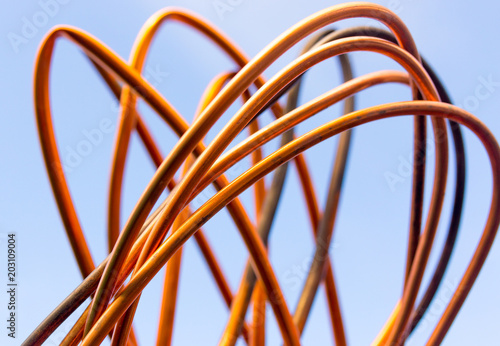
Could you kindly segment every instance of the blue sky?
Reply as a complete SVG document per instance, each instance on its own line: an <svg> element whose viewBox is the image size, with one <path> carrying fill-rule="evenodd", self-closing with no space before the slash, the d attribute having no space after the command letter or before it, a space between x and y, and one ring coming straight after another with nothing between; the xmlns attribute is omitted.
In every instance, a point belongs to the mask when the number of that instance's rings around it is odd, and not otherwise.
<svg viewBox="0 0 500 346"><path fill-rule="evenodd" d="M83 29L100 39L126 60L137 33L148 17L165 6L178 6L190 9L206 18L226 32L251 58L283 31L308 15L339 2L325 1L208 0L204 1L96 1L58 0L57 6L47 6L51 1L9 2L0 14L0 83L3 125L0 129L0 157L3 163L0 182L0 254L5 255L5 234L16 231L18 239L18 333L18 340L8 340L4 327L0 328L0 344L18 345L36 326L81 280L58 213L42 159L33 111L32 78L36 50L45 33L55 24L69 24ZM383 176L388 172L397 173L411 153L412 121L407 117L365 125L355 131L348 166L348 173L331 252L350 345L366 345L375 337L400 295L406 246L411 180L403 176L403 182L391 187ZM111 152L118 108L113 98L81 52L67 41L59 41L55 51L51 79L52 106L57 138L74 201L95 261L99 262L106 256L105 215ZM395 11L407 24L421 53L436 70L456 103L476 115L500 138L500 123L497 116L500 105L500 52L494 39L500 28L497 16L500 6L497 2L480 2L475 6L465 2L418 0L388 0L377 2ZM206 85L215 74L235 68L230 61L192 30L171 23L164 26L152 47L146 65L146 78L190 121ZM491 194L491 172L484 150L470 132L465 130L468 166L465 208L457 244L443 284L422 326L409 341L407 345L422 345L429 336L474 250L485 222ZM174 345L208 345L217 343L227 318L227 311L195 244L191 240L185 246ZM270 241L271 260L290 306L294 309L301 287L295 283L305 275L313 244L305 209L296 186L297 177L294 169L289 172L285 194ZM473 289L445 340L444 345L495 345L500 338L498 326L500 246L497 240ZM223 212L206 225L206 232L234 291L238 284L247 254L242 241L227 215ZM137 138L133 136L124 187L123 215L125 220L154 171ZM163 270L145 291L137 315L138 336L143 346L154 343ZM322 288L302 338L305 345L331 345L332 341ZM338 84L340 80L337 63L328 61L314 68L307 76L301 102L307 101ZM333 155L334 138L307 152L321 206L331 164L324 156ZM357 107L408 99L409 92L405 87L389 85L362 92ZM399 67L388 59L372 53L359 53L352 56L355 76L376 70ZM176 137L143 102L139 106L165 154L173 144ZM443 217L429 265L432 269L444 239L453 192L448 188ZM101 137L80 160L70 156L91 131L100 131ZM340 106L335 106L299 127L298 132L302 133L340 114ZM302 47L300 43L270 67L265 76L269 78L294 58ZM281 338L269 308L269 345L279 344ZM71 317L47 343L56 345L77 317ZM478 100L475 90L489 80L489 96ZM7 295L0 294L0 320L7 316ZM229 172L231 179L244 171L249 161L244 161ZM340 22L337 27L371 23L365 19ZM237 110L232 106L224 116L218 128ZM251 211L251 194L245 193L242 199ZM222 2L228 11L216 10ZM454 185L452 172L448 186Z"/></svg>

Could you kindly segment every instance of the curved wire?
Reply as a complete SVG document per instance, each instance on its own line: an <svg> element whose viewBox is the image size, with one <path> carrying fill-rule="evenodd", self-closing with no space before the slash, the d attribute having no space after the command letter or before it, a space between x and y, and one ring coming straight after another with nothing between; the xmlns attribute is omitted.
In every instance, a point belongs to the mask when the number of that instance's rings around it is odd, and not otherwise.
<svg viewBox="0 0 500 346"><path fill-rule="evenodd" d="M250 298L257 279L248 262L238 292L237 302L232 306L231 313L220 343L222 345L234 345L250 302ZM276 169L271 187L271 190L266 201L265 214L262 218L270 221L262 223L266 226L258 228L258 232L266 245L273 217L276 210L278 199L282 189L287 167L287 163ZM345 344L345 337L339 305L336 296L336 290L331 269L327 267L328 279L326 282L328 287L328 292L334 292L331 295L327 295L333 324L333 328L337 345ZM298 96L301 84L302 75L288 91L288 101L285 113L288 113L297 107ZM329 31L317 34L314 38L307 42L301 53L301 55L322 43L322 38L331 32ZM346 55L340 55L340 59L343 76L345 82L352 78L350 64ZM344 156L348 149L348 144L350 136L349 131L341 135L343 144L339 148L339 156ZM284 133L280 146L283 146L293 139L293 132L290 130ZM346 100L344 113L350 113L353 109L354 101L353 96ZM302 332L301 324L298 322L299 331ZM330 211L325 209L327 215Z"/></svg>
<svg viewBox="0 0 500 346"><path fill-rule="evenodd" d="M313 57L319 56L319 59L325 59L318 52L323 52L334 55L335 53L339 54L333 49L329 50L328 48L337 47L349 50L356 50L365 49L377 51L388 54L389 50L395 56L392 56L406 67L410 69L415 75L416 81L422 82L424 80L429 80L425 72L422 76L422 71L419 66L417 62L413 60L412 56L407 53L396 46L391 45L386 43L386 41L382 41L374 39L356 39L357 45L354 47L347 44L351 41L348 39L343 40L345 41L339 40L338 42L334 42L329 45L325 45L321 47L316 50L311 54L307 54L302 58L307 59ZM437 225L437 221L438 215L431 213L430 219L434 222L431 222L430 230L429 235L425 244L427 246L426 251L429 251L432 240L433 232L435 232L435 228ZM437 160L436 165L436 176L441 178L437 180L436 189L434 190L438 191L443 188L443 184L441 182L443 178L443 172L442 168L443 162ZM256 98L259 102L263 103L266 102L262 100L261 94L272 94L272 92L268 92L265 85L253 96L251 100ZM433 88L432 84L425 89L426 90L422 90L427 97L433 98L436 94L432 92ZM239 131L239 128L230 122L226 127L230 132L234 133ZM433 193L433 200L438 206L442 203L442 199L439 195L439 193ZM260 256L264 256L265 258L265 253L261 250L262 244L259 244L258 239L249 239L252 241L258 240L256 244L254 243L259 252L261 252ZM224 129L219 138L223 139L227 142L231 136L226 134L222 135ZM291 65L293 66L290 68L291 72L296 65L299 69L301 66L301 62L299 58L299 61ZM415 279L416 284L421 278L422 271L417 271L417 275ZM410 296L407 300L406 304L409 305L413 304L414 297ZM172 215L170 210L167 207L162 213L165 215ZM281 76L281 78L277 78L278 81L283 82L282 80L286 80L287 75L285 70L284 76ZM273 307L278 315L279 316L280 311L276 304ZM213 142L201 156L201 159L207 152L212 145L213 148ZM440 146L446 150L446 143L440 143ZM225 146L218 145L216 149L219 150ZM401 60L401 57L397 54L399 54L405 57L405 59ZM438 120L436 121L438 128L438 130L440 125ZM247 104L239 111L243 112L245 107ZM236 114L234 118L238 118L239 114ZM252 250L251 246L247 243L250 250ZM444 157L438 155L440 160ZM441 125L440 131L444 131ZM181 191L186 192L184 191L188 189L182 189ZM446 165L446 159L443 164ZM295 73L299 74L302 72L297 72ZM444 178L446 172L444 170ZM195 167L198 162L198 160L195 164ZM360 43L363 41L364 45ZM424 256L424 260L426 260L425 255ZM242 126L240 122L240 128ZM255 256L253 260L256 260ZM264 276L263 279L267 279ZM277 293L281 296L281 293ZM343 46L344 42L346 44ZM157 223L155 227L159 224ZM245 125L243 122L243 126ZM270 278L272 279L272 275Z"/></svg>
<svg viewBox="0 0 500 346"><path fill-rule="evenodd" d="M378 73L373 73L366 76L356 78L349 82L332 90L325 98L328 102L322 102L318 99L310 102L289 113L277 122L277 125L290 118L295 114L300 117L301 111L311 110L314 111L319 111L334 103L339 102L341 99L370 86L379 83L394 81L395 82L408 83L408 77L404 74L400 72L382 72ZM104 268L109 258L109 255L79 286L69 297L58 306L54 312L36 329L42 333L51 332L72 312L94 291L101 276ZM134 245L130 258L137 256L137 249L146 240L142 234L151 223L151 219L149 217L142 229L140 238ZM244 145L240 146L236 146L223 157L230 157L229 163L234 158L242 159L238 152L248 153L253 149L242 151L247 146ZM251 137L246 141L250 141L253 137L252 143L259 143L263 144L270 140L269 137L265 138L260 134L265 134L269 131L264 129ZM41 338L43 334L38 335L35 331L30 337L31 340ZM215 164L206 176L214 177L220 174L209 174L213 170L217 169ZM203 188L211 184L205 180L199 185ZM290 119L290 122L295 123L299 120ZM159 210L152 215L156 216ZM128 275L129 271L123 271ZM201 234L201 232L197 232L196 235ZM224 168L225 171L229 166Z"/></svg>
<svg viewBox="0 0 500 346"><path fill-rule="evenodd" d="M381 6L367 3L355 3L351 4L334 6L308 18L290 29L279 37L276 41L267 47L255 58L244 67L199 117L199 121L194 123L185 133L155 175L133 212L118 241L109 264L104 273L99 285L87 323L86 330L90 327L94 319L102 313L110 298L111 289L116 281L116 276L112 273L119 271L124 259L124 255L131 245L128 239L134 239L137 233L139 221L144 220L150 204L156 201L164 187L162 181L169 181L173 171L193 148L198 141L201 134L198 130L200 124L205 124L205 119L211 119L216 112L222 112L261 74L263 70L285 50L307 34L320 27L338 20L359 16L365 16L378 19L387 24L396 34L402 45L417 56L417 51L406 27L398 18ZM193 182L201 173L195 163L192 176L188 175L184 181ZM153 246L154 239L163 238L154 233L150 245L146 246L144 254L148 253ZM182 203L176 203L178 194L173 193L171 205L177 205L176 209L181 208ZM188 191L184 185L177 191ZM176 214L172 208L167 214L171 215Z"/></svg>
<svg viewBox="0 0 500 346"><path fill-rule="evenodd" d="M490 249L500 222L499 209L500 150L492 134L472 115L451 105L445 90L427 63L421 60L406 27L394 14L381 6L362 3L335 6L310 16L281 35L249 62L237 47L211 25L191 13L171 8L154 15L139 33L128 65L95 38L72 27L57 27L48 34L40 47L35 68L35 107L42 149L53 190L70 242L85 280L30 336L22 345L38 345L88 297L94 295L92 301L63 341L63 345L92 345L101 341L114 329L112 345L137 345L131 326L141 291L164 264L170 260L165 286L164 313L160 319L162 334L169 340L171 335L182 244L194 234L228 305L232 303L231 316L226 327L232 339L223 336L223 343L233 344L242 329L246 340L253 345L264 343L265 290L286 345L297 345L320 282L326 274L327 297L337 345L346 343L326 244L331 240L351 128L369 122L402 115L414 115L414 161L409 240L403 295L374 344L403 344L427 309L443 277L457 235L463 201L465 173L465 158L462 138L458 123L466 126L476 134L486 148L493 170L493 193L489 216L480 241L459 285L427 344L435 345L441 342L469 292ZM62 168L52 127L48 83L52 52L56 39L62 35L81 47L122 105L113 159L109 199L108 233L111 254L95 269L74 208ZM227 84L206 99L191 127L162 96L141 77L140 70L159 25L167 19L174 19L193 27L211 39L242 68ZM268 258L265 245L284 180L285 163L295 158L301 183L314 232L318 227L315 257L295 314L292 318ZM283 115L277 102L292 85L298 85L301 77L310 67L330 57L355 51L370 51L384 54L401 64L410 74L383 71L356 78ZM247 268L240 289L233 298L215 259L199 228L224 206L228 209L250 253L251 264ZM292 127L333 104L370 86L387 82L410 83L414 101L381 105L346 114L295 139L291 132ZM126 223L122 233L118 237L122 178L130 134L135 127L147 150L158 168ZM448 147L445 118L449 119L456 156L455 200L447 238L432 278L418 306L414 308L439 221L446 187L448 164ZM323 43L295 60L266 83L260 76L270 64L301 39L329 23L358 16L374 18L387 25L394 34L378 29L354 28L318 36L331 43ZM313 186L301 152L340 132L342 136L324 214L320 217ZM136 97L142 97L174 130L181 139L163 160L150 133L135 107ZM425 115L431 116L436 148L434 180L427 219L422 231L426 132ZM240 95L246 101L207 148L201 141L211 127ZM253 184L255 193L257 228L253 225L237 196ZM229 183L222 173L248 154L252 154L252 168ZM192 214L188 206L201 190L212 182L219 192ZM254 299L253 334L247 335L248 326L242 325L256 278L256 272L260 281ZM266 142L285 132L281 147L263 160L260 150ZM278 119L260 130L256 117L269 107ZM226 148L246 126L251 135L223 154ZM156 210L152 209L166 187L172 191ZM262 178L278 167L268 191ZM185 173L177 184L172 178L184 162ZM248 89L254 83L258 91L250 97ZM125 83L122 88L116 79Z"/></svg>
<svg viewBox="0 0 500 346"><path fill-rule="evenodd" d="M106 287L110 280L116 282L116 275L113 275L113 269L106 269L104 273L103 280L102 279L96 295L96 299L92 300L95 302L103 302L96 308L91 309L87 326L91 325L92 317L94 315L96 315L96 310L98 310L107 304L107 299L101 299L103 293L107 290L99 288ZM385 12L381 8L373 5L363 4L356 4L356 6L341 8L335 8L339 13L331 12L339 15L339 18L352 16L363 11L367 11L367 6L370 11L369 17L374 15L372 14L378 11ZM159 113L168 113L172 111L171 107L167 106L169 105L158 101L155 91L150 87L146 86L145 90L135 90L149 102L153 102L152 103L153 108L159 108L164 111ZM83 42L88 46L86 50L88 50L92 56L92 54L98 54L99 49L95 49L95 47L103 48L104 47L99 47L99 43L94 42L94 41L80 35L71 30L66 30L65 34L69 35L74 41L82 43ZM120 267L123 262L124 257L119 255L120 253L124 253L127 251L116 251L117 255L112 257L112 259L107 267L115 269L115 263L117 263L116 267ZM104 61L115 68L115 73L119 70L118 74L123 73L127 74L123 63L114 61L110 61L110 59L105 56ZM46 43L42 49L43 50L40 54L40 56L46 55L50 55L52 49L53 44L49 37L46 41ZM132 74L128 76L130 80L138 83L128 83L134 85L141 85L141 81L139 76ZM132 227L135 221L141 218L145 219L143 214L140 218L141 214L133 213L131 219ZM60 185L58 190L62 190L61 195L66 192L68 196L67 200L64 202L70 202L65 204L71 205L71 201L67 192L67 188L60 188ZM55 162L60 161L56 152L55 156L50 154L45 156L52 156ZM387 24L391 25L397 28L399 23L396 21L391 22ZM43 71L38 71L37 76L42 76L44 75ZM57 29L48 36L56 36L55 32L57 32ZM64 209L66 208L61 206L66 203L58 203L60 206L60 208ZM57 185L57 179L54 184L55 179L52 179L53 185ZM138 209L144 210L141 206L141 201ZM291 38L287 41L293 41L294 38ZM402 28L406 29L403 24ZM107 292L113 291L108 289ZM63 31L59 29L59 33ZM40 65L36 67L40 69ZM128 236L124 236L125 240ZM285 45L287 40L285 40L284 39ZM293 42L288 42L288 44L293 43ZM151 198L152 201L156 198ZM153 95L152 98L148 96ZM309 25L312 21L308 22ZM56 191L56 195L59 195ZM321 22L320 20L316 22ZM401 30L404 32L406 30ZM150 190L148 191L155 192ZM45 97L41 97L42 99ZM48 160L49 162L52 160ZM170 179L166 179L167 181ZM71 226L67 228L71 228ZM34 89L37 90L38 88ZM65 180L64 183L65 186Z"/></svg>
<svg viewBox="0 0 500 346"><path fill-rule="evenodd" d="M450 259L458 232L461 216L463 204L465 187L466 169L466 162L463 138L459 125L453 121L449 121L449 125L452 135L456 158L455 163L456 168L455 193L452 212L446 240L437 265L420 302L412 315L408 337L418 324L425 312L428 308L439 287ZM395 37L389 32L380 28L364 26L348 28L336 31L330 34L328 38L330 40L348 37L359 36L371 36L381 38L396 43ZM422 57L422 64L435 85L441 100L446 103L452 103L448 94L436 74L425 59ZM419 234L414 234L410 233L407 259L406 280L413 259L418 241Z"/></svg>
<svg viewBox="0 0 500 346"><path fill-rule="evenodd" d="M494 186L492 202L487 222L480 242L464 276L430 341L434 342L444 335L471 287L490 249L500 221L499 175L500 171L500 149L491 132L476 118L469 113L454 106L432 101L412 101L395 103L367 108L336 119L300 137L272 154L238 178L233 181L229 186L221 191L193 214L176 233L169 237L139 271L136 275L116 298L88 335L88 340L84 340L84 345L91 340L98 341L106 334L106 329L113 327L113 322L132 303L133 299L182 243L188 239L190 235L233 198L270 171L304 150L330 137L356 125L395 116L424 113L434 117L446 117L466 126L474 132L484 145L491 160L494 179ZM435 143L438 150L442 143ZM428 221L427 228L432 227ZM428 219L433 218L430 214Z"/></svg>

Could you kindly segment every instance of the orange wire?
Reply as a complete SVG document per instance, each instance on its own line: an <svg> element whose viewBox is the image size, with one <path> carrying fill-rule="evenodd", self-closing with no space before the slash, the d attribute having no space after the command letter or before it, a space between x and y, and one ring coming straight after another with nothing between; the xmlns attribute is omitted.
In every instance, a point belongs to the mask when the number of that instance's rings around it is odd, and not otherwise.
<svg viewBox="0 0 500 346"><path fill-rule="evenodd" d="M390 45L385 42L380 42L376 40L373 41L378 42L379 45L381 43L383 47L384 43L386 45L392 46L390 47L395 48L394 46ZM374 40L368 40L369 42ZM424 77L422 78L425 78L425 74ZM372 41L371 43L373 43Z"/></svg>
<svg viewBox="0 0 500 346"><path fill-rule="evenodd" d="M160 11L148 21L139 34L131 54L130 67L104 45L89 35L71 27L57 27L47 35L39 51L35 69L35 100L40 139L48 173L65 228L82 274L87 277L95 268L69 192L58 152L52 125L48 83L52 52L56 38L63 36L75 42L97 65L105 79L108 72L126 83L121 91L122 112L119 122L110 183L108 230L110 248L114 245L91 304L64 342L73 344L83 337L82 346L102 341L116 324L112 345L125 345L140 292L168 259L172 270L166 277L178 280L181 253L174 254L190 236L195 235L227 302L231 292L222 283L224 279L201 233L196 231L220 209L226 206L237 225L250 253L251 260L262 286L258 285L254 299L254 326L256 333L251 344L263 344L264 330L258 312L265 304L265 293L258 288L264 287L286 344L299 345L299 328L294 324L264 247L237 196L254 183L257 219L266 193L263 177L279 165L295 158L312 223L317 223L319 213L311 179L301 153L310 147L340 132L371 121L403 115L415 115L415 144L425 135L425 122L419 114L430 114L436 140L434 181L427 220L407 276L402 298L375 343L404 344L405 332L424 273L442 208L447 174L448 151L444 118L449 118L469 127L481 140L491 160L494 186L490 213L481 239L465 274L427 344L436 345L441 342L469 292L490 249L499 224L499 192L500 150L493 136L476 118L459 108L441 103L432 83L420 64L418 53L406 27L393 13L378 5L363 3L355 3L332 7L307 18L284 33L249 62L232 43L209 24L192 14L175 9ZM404 83L409 81L406 73L378 72L352 80L281 117L281 108L277 102L271 107L278 120L260 130L253 117L285 87L311 66L331 56L353 51L371 51L385 54L399 63L410 73L414 98L418 89L427 101L401 102L378 106L351 113L317 128L294 140L263 159L259 151L262 145L300 122L341 99L372 85L392 81ZM199 30L224 49L242 68L220 92L215 92L190 128L185 121L164 98L139 75L149 46L160 24L168 18L179 20ZM302 38L321 27L338 20L359 16L374 18L389 26L404 49L383 40L363 37L340 39L322 46L298 58L266 83L259 76L277 58ZM130 134L135 126L153 159L160 166L135 208L118 238L122 178ZM182 138L163 161L146 126L135 110L136 96L142 97ZM218 118L253 82L259 87L207 148L200 141ZM424 167L414 167L410 233L419 232L421 223ZM230 183L221 174L229 167L252 152L253 167ZM187 205L203 188L213 182L219 192L191 215ZM173 175L192 154L198 158L174 188ZM248 123L251 135L222 156L223 151ZM174 189L166 200L149 218L150 212L166 185ZM331 295L335 287L330 262L327 262L327 288ZM166 325L166 333L172 335L173 313L171 320L160 318ZM163 302L175 307L175 296L171 293ZM121 286L133 267L134 271L128 284ZM163 240L172 225L173 230L168 238ZM165 284L177 284L171 280Z"/></svg>
<svg viewBox="0 0 500 346"><path fill-rule="evenodd" d="M351 4L335 6L327 10L318 13L315 17L311 17L298 24L280 37L275 44L268 45L267 54L263 53L246 65L207 108L200 118L200 123L204 123L205 118L210 119L212 112L225 110L234 99L242 92L257 78L261 71L257 69L252 70L253 65L260 65L265 68L279 55L281 51L297 42L300 36L336 20L344 19L361 15L375 18L379 15L381 21L386 23L394 31L401 42L417 55L416 50L407 30L403 23L396 17L381 6L363 3L355 3ZM124 260L119 251L110 263L110 267L106 269L93 302L98 302L89 315L88 327L93 318L101 313L110 298L105 294L107 286L113 286L116 277L110 273L119 269ZM124 228L123 239L133 238L135 221L143 218L145 199L149 202L156 200L158 195L158 179L153 178L152 182L130 218L130 223ZM171 153L162 166L173 167L181 161L173 159L179 156L185 156L189 147L188 142L195 143L198 139L196 135L198 131L196 122L183 137L186 141L181 140ZM158 173L155 177L164 175L164 180L169 181L169 175ZM148 252L150 246L146 246L144 254ZM126 240L123 245L123 249L127 249Z"/></svg>
<svg viewBox="0 0 500 346"><path fill-rule="evenodd" d="M450 304L444 314L435 334L440 335L447 330L446 321L451 317L455 318L457 309L463 302L467 294L462 292L469 290L490 248L500 221L499 205L500 149L490 131L477 119L467 112L451 105L428 101L410 101L372 107L352 113L330 122L304 135L272 154L235 180L226 188L217 194L191 216L181 227L178 231L167 239L156 252L154 256L150 257L120 294L116 298L83 342L86 346L92 341L97 342L106 336L107 329L112 327L114 322L132 302L134 298L181 244L188 239L190 235L233 198L270 171L310 147L340 132L365 123L390 117L412 114L427 114L431 116L448 118L468 127L476 134L486 148L492 164L494 179L494 186L492 204L488 220L478 247L459 288L455 293Z"/></svg>
<svg viewBox="0 0 500 346"><path fill-rule="evenodd" d="M370 38L348 38L327 44L297 59L290 70L287 70L262 87L240 110L226 126L219 135L200 156L184 179L179 182L178 188L169 196L170 200L162 214L164 218L155 225L136 267L142 264L150 250L158 246L159 242L170 227L174 217L185 204L190 192L195 188L197 183L209 164L216 158L235 136L248 122L252 117L266 101L269 97L279 91L280 85L286 85L293 75L298 75L303 68L308 66L304 61L316 59L316 61L323 60L330 56L356 50L365 50L382 51L386 49L390 52L404 52L398 47L386 41ZM278 321L285 337L285 327L290 333L290 324L287 320L287 313L282 313L287 308L272 304L279 316ZM252 239L248 239L245 234L242 234L250 250L253 250L250 241L254 243L260 241L252 234ZM418 63L414 63L421 73L416 77L422 79L428 77ZM277 288L273 278L269 277L273 286ZM405 59L414 58L406 52ZM349 46L349 42L356 42L356 46ZM405 61L398 60L405 66ZM228 85L237 78L237 75Z"/></svg>
<svg viewBox="0 0 500 346"><path fill-rule="evenodd" d="M331 17L338 17L338 19L345 17L354 16L360 13L369 12L367 16L374 16L374 13L378 12L383 13L387 17L387 12L383 8L368 4L356 4L354 5L346 5L335 7L330 9L330 13ZM145 90L137 90L148 102L152 102L152 106L155 108L161 108L165 109L165 105L160 101L158 105L158 98L154 97L156 96L155 92L146 86ZM68 29L65 34L69 34L72 39L91 47L91 49L86 49L94 52L90 52L91 55L96 54L96 49L92 49L97 45L92 40L88 40L88 37L82 37ZM110 61L109 59L104 59L104 64L108 63L108 65L114 67L115 73L119 70L118 74L123 73L126 75L126 69L122 66L125 64L120 64L120 60L117 65L115 61ZM109 273L110 270L106 269L100 287L105 287L110 278L112 282L116 280L112 278L117 276ZM403 23L398 23L397 20L393 22L389 22L386 18L381 19L387 21L389 25L397 29L394 31L401 32L405 32L406 28L402 25L397 25ZM120 261L119 251L116 259L110 261L110 267L114 267L114 263L118 262L118 264L124 260L122 258ZM287 40L283 40L282 44L289 45L295 43L292 41L298 37L291 37ZM137 85L140 85L140 77L136 76L134 76L132 72L131 77L132 81L139 82ZM321 23L321 20L317 20L314 24L319 26L327 24L325 23ZM314 21L311 20L303 26L305 27L309 26L309 29L312 29L309 24ZM132 221L137 220L139 215L133 214ZM94 301L106 301L106 299L95 299ZM89 319L92 320L91 316L94 311L93 309L89 315ZM45 47L53 45L46 40L47 45ZM37 73L38 77L44 74L42 73ZM149 94L154 96L152 98L148 98ZM327 16L323 15L322 19L324 20ZM170 110L167 104L166 111ZM52 49L45 49L46 52ZM103 290L98 289L98 293ZM56 193L57 196L62 195L57 193ZM42 52L39 56L43 56ZM159 112L162 113L169 113L167 112ZM64 206L59 208L64 209ZM404 30L397 30L402 28ZM56 162L61 160L54 160ZM336 15L332 15L333 12ZM60 205L65 203L59 203ZM137 84L131 83L133 85ZM56 158L58 158L56 153ZM105 305L105 302L102 304ZM107 58L107 56L103 57ZM404 42L404 36L403 39Z"/></svg>

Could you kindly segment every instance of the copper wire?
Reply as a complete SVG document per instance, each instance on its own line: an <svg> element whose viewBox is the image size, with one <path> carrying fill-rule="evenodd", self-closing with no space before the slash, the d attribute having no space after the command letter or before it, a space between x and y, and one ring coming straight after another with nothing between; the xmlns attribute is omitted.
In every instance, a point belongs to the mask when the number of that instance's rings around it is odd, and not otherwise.
<svg viewBox="0 0 500 346"><path fill-rule="evenodd" d="M351 129L362 124L388 118L411 115L414 120L414 161L410 207L409 238L402 296L374 343L402 345L428 308L443 278L457 236L464 196L465 158L460 126L465 126L475 134L486 149L492 166L493 192L489 216L480 241L463 277L427 344L440 344L472 287L491 247L500 222L500 149L491 132L473 115L452 105L443 86L426 61L421 59L408 29L396 15L380 5L358 2L334 6L310 16L284 32L251 60L228 38L211 24L194 14L177 8L168 8L153 15L139 32L127 63L97 39L76 28L62 25L51 30L41 44L35 65L34 94L35 110L42 150L54 194L68 238L84 280L33 332L22 345L41 345L88 297L92 300L63 341L64 345L96 345L112 334L112 345L138 345L132 324L142 291L163 266L167 266L158 331L157 345L171 345L183 244L194 236L230 312L220 345L234 345L241 334L249 345L261 345L266 341L266 301L271 305L285 345L298 345L320 283L324 280L335 343L344 346L347 342L329 253L347 160ZM108 203L108 234L109 256L95 267L69 191L58 151L51 115L49 78L55 41L61 37L68 39L82 49L121 105L113 154ZM160 26L170 20L178 21L202 33L234 61L237 71L216 76L202 97L192 125L153 87L141 75L149 49ZM296 309L292 315L267 253L267 243L285 181L287 163L294 159L315 238L314 257ZM249 252L239 288L233 293L201 227L223 208L227 208ZM119 223L122 184L130 137L135 129L157 169L123 228ZM448 140L445 119L449 120L456 160L455 200L447 238L432 278L420 302L416 303L442 212L448 172ZM302 152L336 135L340 136L325 207L320 210L313 184ZM315 65L334 56L341 58L344 82L298 107L297 102L302 75ZM383 83L401 83L410 86L413 99L354 110L354 97L358 92ZM180 136L172 150L163 158L151 133L135 106L140 97ZM385 55L400 64L406 72L380 71L357 77L352 76L346 54L367 51ZM292 132L296 125L345 99L344 114L298 137ZM429 206L424 203L426 124L427 117L431 120L435 148L433 184ZM301 40L315 33L301 54L266 82L260 75L277 59ZM367 17L383 22L392 32L364 27L320 32L322 28L341 19ZM203 144L204 137L229 107L241 96L243 105L208 145ZM250 154L252 167L230 182L223 173ZM238 196L251 186L254 190L255 224ZM195 211L190 203L211 183L216 187L216 194ZM264 158L263 147L277 136L282 136L280 147ZM261 128L259 115L269 108L277 119ZM251 322L244 321L252 299L254 304ZM232 143L246 127L249 135L238 143ZM288 106L283 110L279 102L288 91ZM273 181L267 187L263 178L274 171ZM183 172L177 182L173 178L181 168ZM153 209L167 189L167 196ZM257 89L252 95L249 91L252 85ZM427 220L422 219L427 207Z"/></svg>

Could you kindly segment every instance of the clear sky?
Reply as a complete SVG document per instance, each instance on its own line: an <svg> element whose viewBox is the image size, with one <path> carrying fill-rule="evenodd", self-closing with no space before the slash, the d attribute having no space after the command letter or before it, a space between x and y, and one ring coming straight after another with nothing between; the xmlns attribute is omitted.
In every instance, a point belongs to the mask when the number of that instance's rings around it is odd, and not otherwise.
<svg viewBox="0 0 500 346"><path fill-rule="evenodd" d="M129 1L61 0L42 0L25 2L6 1L0 15L0 99L2 103L0 134L0 211L0 271L6 274L6 234L16 232L18 248L18 338L14 341L6 336L5 322L0 323L0 345L19 345L48 313L79 284L81 279L59 216L44 166L37 133L33 107L33 67L37 48L45 33L55 24L69 24L83 29L98 38L126 60L136 35L148 17L165 6L179 6L193 10L221 28L252 57L283 31L308 15L339 2L284 0ZM406 248L411 180L399 171L411 153L412 119L407 117L365 125L355 131L343 196L331 250L349 345L366 345L373 339L390 313L400 295ZM75 204L95 261L100 262L106 255L105 215L111 152L118 108L113 98L81 52L70 43L60 40L56 46L51 77L52 108L58 143ZM456 103L475 114L500 138L500 76L498 43L500 3L492 1L473 3L456 1L404 0L383 0L378 2L394 10L407 24L421 53L436 70ZM154 43L146 63L145 77L190 121L199 98L210 79L218 73L236 68L230 61L192 30L171 23L164 26ZM491 170L484 151L470 131L464 131L468 164L465 209L455 250L443 283L422 324L407 345L422 345L429 336L464 271L484 225L491 195ZM227 310L193 241L189 241L185 248L173 345L209 345L217 343L227 319ZM285 194L270 241L271 260L290 306L294 309L301 287L298 282L306 273L313 246L309 222L298 190L296 173L292 168L288 177ZM497 240L478 279L443 344L448 345L497 345L500 335L498 326L500 246ZM238 285L247 254L242 240L224 212L206 225L206 232L234 291ZM133 137L124 185L123 223L154 171L137 138ZM145 291L137 315L136 325L141 345L154 344L163 270ZM302 340L305 345L332 345L332 340L323 289L320 289ZM308 73L301 101L307 101L338 84L340 80L337 63L325 62ZM335 140L330 140L307 153L321 205L329 172ZM409 99L407 88L390 85L363 92L358 99L358 107ZM353 55L354 74L358 76L371 71L399 67L388 59L371 53ZM139 106L165 154L175 141L174 135L143 102ZM439 254L447 226L453 192L448 188L443 216L429 264L432 269ZM101 131L102 137L83 158L71 157L89 131ZM335 106L298 128L299 134L339 115L340 107ZM301 47L300 43L270 68L265 74L268 79L294 58ZM276 345L282 341L269 307L269 345ZM46 344L58 344L77 317L72 316ZM0 322L8 318L7 293L0 293ZM387 172L402 175L402 182L392 186L385 179ZM229 171L231 179L243 172L248 165L247 160ZM365 19L340 22L337 27L373 23ZM477 87L489 81L488 95L477 98ZM250 194L246 193L243 200L252 211ZM236 111L234 106L224 116L223 123ZM0 292L6 291L6 279L1 278ZM452 171L448 187L453 185L454 175Z"/></svg>

